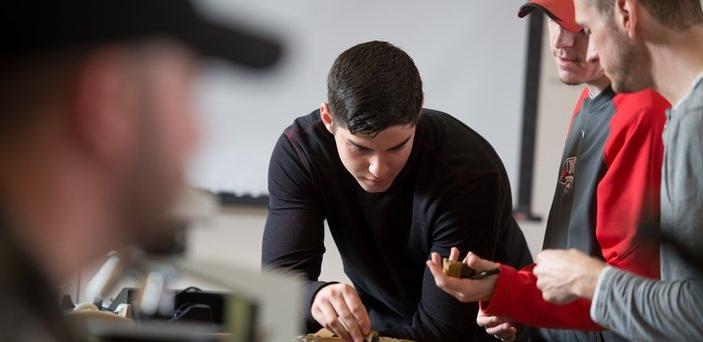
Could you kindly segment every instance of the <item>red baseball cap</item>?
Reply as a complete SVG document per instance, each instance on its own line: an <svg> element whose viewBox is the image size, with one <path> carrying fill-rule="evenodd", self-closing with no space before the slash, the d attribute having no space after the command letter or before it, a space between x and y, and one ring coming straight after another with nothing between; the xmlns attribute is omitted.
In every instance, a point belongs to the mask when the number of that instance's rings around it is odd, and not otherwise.
<svg viewBox="0 0 703 342"><path fill-rule="evenodd" d="M564 28L575 33L579 32L583 29L576 23L575 16L575 9L573 0L530 0L519 8L518 17L522 18L530 14L536 9L543 9L547 15L554 20Z"/></svg>

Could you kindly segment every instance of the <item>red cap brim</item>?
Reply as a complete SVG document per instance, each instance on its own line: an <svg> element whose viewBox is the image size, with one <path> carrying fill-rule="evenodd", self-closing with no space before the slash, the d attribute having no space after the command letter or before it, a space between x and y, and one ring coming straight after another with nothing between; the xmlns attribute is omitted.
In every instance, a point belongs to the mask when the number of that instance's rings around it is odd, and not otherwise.
<svg viewBox="0 0 703 342"><path fill-rule="evenodd" d="M542 9L547 15L558 23L564 28L575 33L579 32L583 29L576 23L575 16L575 10L573 0L530 0L530 1L521 6L517 15L522 18L530 14L536 9Z"/></svg>

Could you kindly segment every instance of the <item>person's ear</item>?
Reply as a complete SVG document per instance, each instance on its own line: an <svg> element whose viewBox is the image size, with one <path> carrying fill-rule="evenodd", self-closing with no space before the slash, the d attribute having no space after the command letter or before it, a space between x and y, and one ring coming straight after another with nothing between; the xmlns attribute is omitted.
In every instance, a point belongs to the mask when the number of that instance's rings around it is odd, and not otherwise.
<svg viewBox="0 0 703 342"><path fill-rule="evenodd" d="M105 48L89 54L83 62L75 79L73 94L71 98L69 116L70 132L87 156L100 163L120 163L120 156L124 156L134 133L136 111L136 91L133 85L128 84L128 73L124 71L128 56L126 51L116 48Z"/></svg>
<svg viewBox="0 0 703 342"><path fill-rule="evenodd" d="M320 106L320 116L323 123L328 131L333 135L335 131L334 122L332 115L329 108L329 104L325 102L323 102Z"/></svg>
<svg viewBox="0 0 703 342"><path fill-rule="evenodd" d="M627 35L630 39L634 39L636 34L636 28L638 23L637 6L637 0L615 0L614 12L614 16L617 26L621 29L627 33Z"/></svg>

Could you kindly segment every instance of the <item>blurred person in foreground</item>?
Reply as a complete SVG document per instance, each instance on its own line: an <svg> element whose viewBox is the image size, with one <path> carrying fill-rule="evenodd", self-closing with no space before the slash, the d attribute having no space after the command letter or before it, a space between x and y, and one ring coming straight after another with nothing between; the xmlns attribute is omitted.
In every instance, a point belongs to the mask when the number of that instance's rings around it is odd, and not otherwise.
<svg viewBox="0 0 703 342"><path fill-rule="evenodd" d="M589 37L576 22L573 2L561 0L532 0L520 7L519 16L542 11L547 15L550 47L560 79L566 84L585 86L573 112L556 181L556 186L547 224L543 249L574 248L613 265L651 279L659 279L658 244L641 244L636 238L643 232L643 218L649 223L644 229L656 231L658 217L663 145L661 138L668 102L660 95L650 89L630 94L615 94L596 54L588 54ZM481 311L477 320L491 334L506 341L516 338L516 323L542 328L533 339L553 341L623 341L622 337L611 331L605 330L589 318L590 302L583 300L567 305L556 305L543 300L533 269L534 264L520 270L502 265L500 276L483 281L454 281L438 276L438 282L461 300L481 300ZM490 293L479 291L480 285L492 282ZM470 262L491 264L474 256Z"/></svg>
<svg viewBox="0 0 703 342"><path fill-rule="evenodd" d="M633 92L649 87L656 89L675 106L667 113L668 121L663 135L665 149L661 193L661 236L672 243L662 244L660 252L661 266L661 281L647 279L617 267L610 266L577 251L554 250L542 252L537 262L538 285L546 299L556 303L566 303L581 298L591 299L590 316L596 322L632 340L661 341L703 341L703 274L693 260L703 257L703 138L703 11L698 0L575 0L577 21L590 36L594 54L598 55L617 92ZM642 241L654 238L643 235Z"/></svg>
<svg viewBox="0 0 703 342"><path fill-rule="evenodd" d="M192 82L198 68L198 54L217 56L259 68L272 64L279 52L277 44L203 20L186 0L121 0L35 3L15 3L4 7L1 15L3 43L0 64L1 97L0 102L0 153L3 157L0 182L0 341L65 341L77 338L61 317L56 289L82 266L112 250L159 236L158 228L182 188L184 168L197 137L190 95Z"/></svg>

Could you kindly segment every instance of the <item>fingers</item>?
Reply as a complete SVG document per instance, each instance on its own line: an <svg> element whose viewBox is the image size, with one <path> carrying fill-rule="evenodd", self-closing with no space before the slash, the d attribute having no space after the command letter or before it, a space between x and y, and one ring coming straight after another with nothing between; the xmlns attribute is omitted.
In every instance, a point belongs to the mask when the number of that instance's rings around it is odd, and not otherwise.
<svg viewBox="0 0 703 342"><path fill-rule="evenodd" d="M562 305L569 304L579 299L579 297L578 296L563 294L552 294L547 292L543 292L543 299L548 302L553 303L551 304Z"/></svg>
<svg viewBox="0 0 703 342"><path fill-rule="evenodd" d="M441 264L441 257L434 251L431 255L431 260L427 260L427 266L434 278L436 285L445 292L462 302L473 302L481 300L488 300L492 295L494 290L497 277L490 277L486 279L478 280L461 279L450 277L444 274ZM483 269L478 269L481 271L495 269L499 265L488 260L484 260L482 265ZM479 259L475 255L473 257Z"/></svg>
<svg viewBox="0 0 703 342"><path fill-rule="evenodd" d="M465 263L470 267L478 271L486 271L495 269L499 267L497 263L487 260L481 258L471 252L470 251L465 259Z"/></svg>
<svg viewBox="0 0 703 342"><path fill-rule="evenodd" d="M441 264L441 258L438 253L433 252L431 255L432 257L430 261L429 259L426 263L430 271L433 276L438 287L443 288L444 284L445 284L449 277L446 276L443 272Z"/></svg>
<svg viewBox="0 0 703 342"><path fill-rule="evenodd" d="M450 251L450 253L449 260L453 261L457 261L459 260L460 252L458 248L454 247L452 247Z"/></svg>
<svg viewBox="0 0 703 342"><path fill-rule="evenodd" d="M353 341L353 338L339 320L337 313L333 306L329 301L324 300L318 305L317 305L313 311L313 316L321 325L346 341ZM319 317L316 317L315 312L318 312Z"/></svg>
<svg viewBox="0 0 703 342"><path fill-rule="evenodd" d="M345 302L360 330L361 334L365 336L371 332L371 322L366 309L355 290L352 288L348 288L342 292Z"/></svg>
<svg viewBox="0 0 703 342"><path fill-rule="evenodd" d="M333 284L324 287L316 294L311 308L311 312L315 320L323 326L338 336L347 341L351 341L362 342L365 335L369 333L371 329L371 323L366 309L352 286L345 284Z"/></svg>
<svg viewBox="0 0 703 342"><path fill-rule="evenodd" d="M446 274L445 276L442 269L442 264L441 257L438 253L434 252L431 255L431 260L428 260L426 263L436 282L441 279L446 278Z"/></svg>
<svg viewBox="0 0 703 342"><path fill-rule="evenodd" d="M479 310L479 313L476 320L478 326L486 328L491 327L493 327L501 323L499 322L498 321L498 317L485 315L482 311Z"/></svg>
<svg viewBox="0 0 703 342"><path fill-rule="evenodd" d="M365 307L355 289L351 285L343 284L332 284L324 287L316 294L311 308L311 312L316 321L321 325L346 341L355 341L360 342L364 340L364 335L371 333L371 321Z"/></svg>
<svg viewBox="0 0 703 342"><path fill-rule="evenodd" d="M442 273L442 264L441 257L438 253L434 252L432 253L431 254L431 258L427 262L427 264L431 271L439 271L439 273ZM436 278L436 276L435 272L432 272L435 276Z"/></svg>
<svg viewBox="0 0 703 342"><path fill-rule="evenodd" d="M445 289L444 287L448 278L444 273L439 263L435 259L438 254L434 253L432 255L432 260L428 260L426 264L427 264L428 268L433 276L435 280L436 285L441 288Z"/></svg>
<svg viewBox="0 0 703 342"><path fill-rule="evenodd" d="M502 340L513 340L517 333L517 329L509 323L503 323L493 327L485 328L487 333L496 337Z"/></svg>
<svg viewBox="0 0 703 342"><path fill-rule="evenodd" d="M540 252L535 259L535 264L539 264L543 262L545 259L549 259L549 257L557 251L554 250L544 250Z"/></svg>
<svg viewBox="0 0 703 342"><path fill-rule="evenodd" d="M479 310L476 321L478 325L485 328L487 333L503 341L515 341L517 333L517 329L510 321L506 319L501 317L491 316L486 315L483 311Z"/></svg>
<svg viewBox="0 0 703 342"><path fill-rule="evenodd" d="M536 263L533 269L532 268L532 273L536 275L537 277L537 275L542 273L542 268L544 267L540 264Z"/></svg>
<svg viewBox="0 0 703 342"><path fill-rule="evenodd" d="M358 341L363 340L363 334L356 319L347 305L343 300L337 299L331 300L331 302L338 317L338 320L344 327L345 332L348 332L351 337L354 341ZM343 335L337 335L341 337Z"/></svg>
<svg viewBox="0 0 703 342"><path fill-rule="evenodd" d="M570 253L581 253L575 249L563 250L547 249L540 252L535 259L535 264L539 264L543 262L548 261L551 259L563 259Z"/></svg>
<svg viewBox="0 0 703 342"><path fill-rule="evenodd" d="M435 280L435 282L438 287L458 300L464 302L472 301L472 299L464 294L463 289L468 283L462 283L462 281L467 282L466 280L462 280L455 278L449 277L444 274L441 267L436 263L432 261L428 261L427 265Z"/></svg>
<svg viewBox="0 0 703 342"><path fill-rule="evenodd" d="M329 330L333 332L333 333L341 338L346 341L351 341L357 342L360 340L355 340L350 334L347 329L341 322L339 319L334 319L328 329Z"/></svg>
<svg viewBox="0 0 703 342"><path fill-rule="evenodd" d="M434 252L432 253L431 254L431 261L439 267L441 268L442 264L442 258L438 253Z"/></svg>

